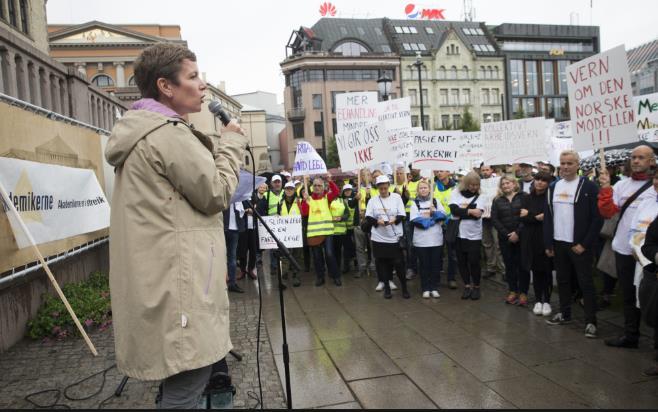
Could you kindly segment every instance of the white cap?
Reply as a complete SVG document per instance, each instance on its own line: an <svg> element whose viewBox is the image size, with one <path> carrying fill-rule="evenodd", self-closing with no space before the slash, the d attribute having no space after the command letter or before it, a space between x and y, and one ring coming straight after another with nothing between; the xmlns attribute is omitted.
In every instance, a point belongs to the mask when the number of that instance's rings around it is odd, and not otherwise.
<svg viewBox="0 0 658 412"><path fill-rule="evenodd" d="M297 180L296 180L293 182L295 186L302 183L300 182L302 181Z"/></svg>
<svg viewBox="0 0 658 412"><path fill-rule="evenodd" d="M343 185L342 189L343 191L346 190L353 190L353 186L352 185L348 183L348 184Z"/></svg>
<svg viewBox="0 0 658 412"><path fill-rule="evenodd" d="M280 175L274 175L271 180L273 182L278 180L279 181L283 180L282 179Z"/></svg>
<svg viewBox="0 0 658 412"><path fill-rule="evenodd" d="M377 177L376 180L375 184L377 185L385 183L390 183L390 180L387 175L381 175Z"/></svg>
<svg viewBox="0 0 658 412"><path fill-rule="evenodd" d="M294 189L295 188L295 184L292 182L287 182L284 186L284 188L290 188Z"/></svg>

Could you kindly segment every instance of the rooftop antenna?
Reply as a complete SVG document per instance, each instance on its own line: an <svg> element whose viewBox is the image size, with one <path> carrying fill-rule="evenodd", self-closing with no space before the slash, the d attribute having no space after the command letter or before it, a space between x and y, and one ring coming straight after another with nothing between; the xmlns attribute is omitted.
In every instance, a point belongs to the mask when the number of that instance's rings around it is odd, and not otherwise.
<svg viewBox="0 0 658 412"><path fill-rule="evenodd" d="M473 0L464 0L463 5L464 3L464 21L473 21L475 17L475 9L473 5Z"/></svg>

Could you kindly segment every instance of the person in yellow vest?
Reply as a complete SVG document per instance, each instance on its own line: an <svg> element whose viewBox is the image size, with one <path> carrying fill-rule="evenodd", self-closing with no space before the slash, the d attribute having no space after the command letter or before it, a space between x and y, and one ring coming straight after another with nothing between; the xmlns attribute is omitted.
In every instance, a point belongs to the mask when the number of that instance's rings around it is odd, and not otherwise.
<svg viewBox="0 0 658 412"><path fill-rule="evenodd" d="M451 215L450 214L449 201L453 190L457 184L452 178L451 172L443 170L434 172L434 182L435 184L434 197L443 207L447 216L446 223L450 219ZM448 260L447 271L447 277L450 290L457 288L456 276L457 266L457 257L454 243L445 242L446 256ZM446 229L446 224L443 227L444 236Z"/></svg>
<svg viewBox="0 0 658 412"><path fill-rule="evenodd" d="M266 215L269 216L276 215L278 205L283 197L282 182L281 176L279 174L272 176L270 183L270 190L265 195L267 207L267 211ZM275 276L279 260L279 255L278 250L272 249L270 252L270 274Z"/></svg>
<svg viewBox="0 0 658 412"><path fill-rule="evenodd" d="M304 201L302 204L302 216L308 216L307 238L310 246L318 239L311 240L311 238L320 238L320 243L315 246L311 246L316 275L316 280L315 285L319 287L325 283L325 263L330 275L336 286L341 286L342 284L336 260L333 242L334 226L334 218L331 213L330 203L339 196L339 189L333 181L329 180L326 183L321 177L317 177L313 180L311 196L303 192ZM332 179L330 175L328 179Z"/></svg>
<svg viewBox="0 0 658 412"><path fill-rule="evenodd" d="M334 229L333 240L336 262L340 270L341 261L343 257L347 257L347 253L343 253L344 248L347 243L347 235L348 223L350 215L347 200L343 196L345 186L352 187L348 184L344 184L341 190L341 195L335 198L330 205L331 212L334 222Z"/></svg>
<svg viewBox="0 0 658 412"><path fill-rule="evenodd" d="M348 218L346 225L347 232L345 236L343 247L343 273L348 273L350 270L350 264L356 257L354 233L356 214L358 206L358 200L356 199L352 184L343 185L341 197L345 200L348 213ZM359 273L355 271L355 277L360 277Z"/></svg>
<svg viewBox="0 0 658 412"><path fill-rule="evenodd" d="M293 182L287 182L284 187L284 195L277 207L277 214L280 216L301 216L301 203L295 192L295 186ZM288 272L292 272L292 281L294 287L299 287L301 284L301 280L297 271L292 265L286 265L282 277L287 280L288 276ZM289 248L291 254L295 260L300 261L302 249L300 248Z"/></svg>

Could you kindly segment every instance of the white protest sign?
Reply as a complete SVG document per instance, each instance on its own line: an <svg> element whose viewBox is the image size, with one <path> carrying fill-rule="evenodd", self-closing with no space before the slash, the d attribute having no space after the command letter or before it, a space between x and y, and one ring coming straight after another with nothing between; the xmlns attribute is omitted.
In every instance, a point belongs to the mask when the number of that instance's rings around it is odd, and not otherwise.
<svg viewBox="0 0 658 412"><path fill-rule="evenodd" d="M377 92L354 92L350 93L345 93L337 94L335 98L337 134L343 134L349 131L361 128L377 121L378 113L378 99Z"/></svg>
<svg viewBox="0 0 658 412"><path fill-rule="evenodd" d="M412 160L414 168L419 169L441 170L454 171L458 170L460 165L458 155L462 131L427 131L413 132L413 153Z"/></svg>
<svg viewBox="0 0 658 412"><path fill-rule="evenodd" d="M405 166L412 161L413 145L412 133L411 129L401 129L397 130L386 130L386 145L377 145L375 156L378 159L384 159L394 165L403 165Z"/></svg>
<svg viewBox="0 0 658 412"><path fill-rule="evenodd" d="M633 97L633 100L637 129L649 129L658 128L658 93L651 94Z"/></svg>
<svg viewBox="0 0 658 412"><path fill-rule="evenodd" d="M610 147L638 141L635 120L635 116L629 70L624 46L622 45L603 53L593 56L570 65L566 67L568 94L574 142L574 147L577 151Z"/></svg>
<svg viewBox="0 0 658 412"><path fill-rule="evenodd" d="M376 153L381 153L381 149L376 146L381 145L386 146L387 142L380 123L374 123L342 134L336 134L336 142L342 171L343 170L353 170L366 168L384 160L376 158Z"/></svg>
<svg viewBox="0 0 658 412"><path fill-rule="evenodd" d="M482 217L486 218L490 218L492 205L494 199L497 195L498 191L498 186L500 181L500 177L481 178L480 187L480 192L483 199L484 206L483 213Z"/></svg>
<svg viewBox="0 0 658 412"><path fill-rule="evenodd" d="M463 132L461 136L459 149L460 169L468 170L469 171L473 168L479 167L483 160L483 141L481 132Z"/></svg>
<svg viewBox="0 0 658 412"><path fill-rule="evenodd" d="M33 237L36 244L41 244L107 228L110 222L110 208L93 170L52 165L10 158L0 157L0 181L8 193L9 199L3 200L13 203ZM31 246L29 240L17 222L10 218L10 222L18 247L23 248ZM8 212L8 207L3 202L4 211Z"/></svg>
<svg viewBox="0 0 658 412"><path fill-rule="evenodd" d="M532 164L539 161L545 161L548 157L546 141L546 120L542 117L515 120L483 123L482 128L484 163L490 165L525 163Z"/></svg>
<svg viewBox="0 0 658 412"><path fill-rule="evenodd" d="M571 135L571 121L561 122L555 123L553 136L551 138L550 156L549 160L551 164L555 166L559 165L559 157L562 151L567 150L573 150L573 139Z"/></svg>
<svg viewBox="0 0 658 412"><path fill-rule="evenodd" d="M303 247L302 227L302 217L299 215L291 215L289 216L264 216L263 219L267 224L279 240L288 248L299 248ZM263 225L259 223L258 228L259 245L260 249L277 249L277 244Z"/></svg>
<svg viewBox="0 0 658 412"><path fill-rule="evenodd" d="M658 128L653 128L651 129L646 129L638 130L638 132L639 140L643 142L652 143L658 143Z"/></svg>
<svg viewBox="0 0 658 412"><path fill-rule="evenodd" d="M384 129L388 131L394 130L407 129L411 129L411 122L410 97L405 97L403 98L379 102L377 106L378 119Z"/></svg>
<svg viewBox="0 0 658 412"><path fill-rule="evenodd" d="M314 175L319 174L326 174L327 172L326 164L309 142L299 142L297 145L296 153L292 176Z"/></svg>

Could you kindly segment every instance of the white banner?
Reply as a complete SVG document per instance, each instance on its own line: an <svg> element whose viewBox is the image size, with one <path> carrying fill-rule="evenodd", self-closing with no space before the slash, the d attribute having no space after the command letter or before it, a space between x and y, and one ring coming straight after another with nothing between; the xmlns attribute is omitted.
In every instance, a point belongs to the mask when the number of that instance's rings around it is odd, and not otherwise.
<svg viewBox="0 0 658 412"><path fill-rule="evenodd" d="M534 164L539 161L545 161L548 157L546 139L546 120L542 117L483 123L481 127L482 131L484 160L485 165L496 165L522 163Z"/></svg>
<svg viewBox="0 0 658 412"><path fill-rule="evenodd" d="M571 135L571 121L566 121L555 123L553 136L551 137L550 156L549 162L555 166L559 166L559 157L562 151L567 150L573 150L573 139Z"/></svg>
<svg viewBox="0 0 658 412"><path fill-rule="evenodd" d="M469 171L473 168L478 168L483 161L483 147L482 132L463 132L460 141L459 152L460 168Z"/></svg>
<svg viewBox="0 0 658 412"><path fill-rule="evenodd" d="M378 97L377 92L353 92L351 93L345 93L337 94L335 98L337 130L337 134L343 134L350 131L361 128L377 121L378 113ZM343 170L351 170L343 168Z"/></svg>
<svg viewBox="0 0 658 412"><path fill-rule="evenodd" d="M292 176L298 176L322 174L326 174L327 170L325 162L311 145L310 143L302 141L297 144L295 160L293 168Z"/></svg>
<svg viewBox="0 0 658 412"><path fill-rule="evenodd" d="M380 123L374 123L342 134L336 135L336 142L342 171L343 170L359 170L387 160L385 159L377 158L377 154L382 152L380 145L386 147L388 143Z"/></svg>
<svg viewBox="0 0 658 412"><path fill-rule="evenodd" d="M483 214L483 218L490 218L492 205L494 199L497 195L498 191L498 186L501 178L497 176L485 179L481 179L480 193L483 198L484 207Z"/></svg>
<svg viewBox="0 0 658 412"><path fill-rule="evenodd" d="M277 238L288 248L299 248L303 247L302 228L302 216L264 216L263 218ZM258 229L259 243L260 249L277 249L277 244L263 225L259 224Z"/></svg>
<svg viewBox="0 0 658 412"><path fill-rule="evenodd" d="M388 130L386 133L386 145L376 145L377 152L375 154L376 159L384 159L393 165L400 166L405 166L412 162L413 148L413 141L411 129L402 129L398 130Z"/></svg>
<svg viewBox="0 0 658 412"><path fill-rule="evenodd" d="M377 106L378 119L384 129L388 131L404 129L411 129L411 122L410 97L405 97L403 98L379 102Z"/></svg>
<svg viewBox="0 0 658 412"><path fill-rule="evenodd" d="M583 150L610 147L638 141L636 126L631 83L625 48L621 45L605 52L571 64L566 69L569 103L575 149L579 151Z"/></svg>
<svg viewBox="0 0 658 412"><path fill-rule="evenodd" d="M11 199L2 199L13 203L34 239L36 244L41 244L107 228L110 222L110 208L93 170L59 166L9 158L0 157L0 181ZM10 221L18 247L23 248L30 246L29 239L11 216ZM5 212L10 216L7 205L3 204Z"/></svg>
<svg viewBox="0 0 658 412"><path fill-rule="evenodd" d="M651 129L658 128L658 93L645 95L633 97L633 99L636 123L638 129Z"/></svg>
<svg viewBox="0 0 658 412"><path fill-rule="evenodd" d="M414 168L422 169L456 171L460 167L458 154L462 132L460 129L456 131L422 131L413 133L413 155L412 160Z"/></svg>

